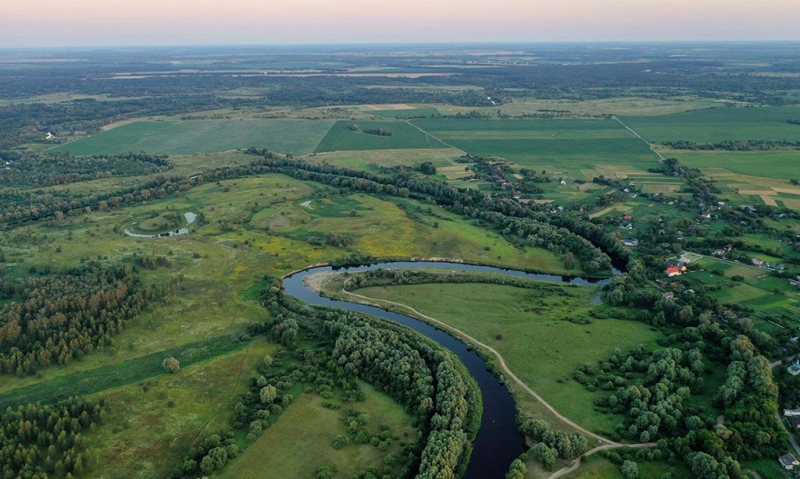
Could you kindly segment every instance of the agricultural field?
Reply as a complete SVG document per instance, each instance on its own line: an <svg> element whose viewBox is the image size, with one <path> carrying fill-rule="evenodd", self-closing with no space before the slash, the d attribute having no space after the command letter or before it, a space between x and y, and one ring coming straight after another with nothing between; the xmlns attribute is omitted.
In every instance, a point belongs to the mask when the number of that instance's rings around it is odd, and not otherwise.
<svg viewBox="0 0 800 479"><path fill-rule="evenodd" d="M243 149L253 146L259 148L267 147L272 151L302 155L312 153L334 123L333 121L240 119L236 120L142 121L131 123L70 143L55 148L51 151L64 151L77 155L106 155L145 151L156 154L185 155Z"/></svg>
<svg viewBox="0 0 800 479"><path fill-rule="evenodd" d="M674 157L687 166L707 171L709 176L718 176L713 173L719 170L726 170L732 173L754 177L771 178L786 180L799 176L800 164L800 151L770 151L748 152L714 151L662 150L662 154L668 157ZM800 131L800 126L790 125L795 127Z"/></svg>
<svg viewBox="0 0 800 479"><path fill-rule="evenodd" d="M638 139L617 122L612 120L477 120L423 119L411 120L413 124L445 142L476 156L498 156L524 167L539 169L564 168L593 168L598 164L623 164L642 169L656 165L657 159L645 143Z"/></svg>
<svg viewBox="0 0 800 479"><path fill-rule="evenodd" d="M402 119L439 116L440 112L435 108L410 108L406 109L373 110L365 110L365 113L390 118L397 118Z"/></svg>
<svg viewBox="0 0 800 479"><path fill-rule="evenodd" d="M564 289L564 295L539 298L529 290L507 286L484 284L425 284L366 288L357 290L358 294L371 298L402 303L459 329L499 351L512 371L529 386L540 394L561 413L583 426L596 431L611 430L621 418L595 412L593 402L602 392L590 393L580 384L570 379L577 367L583 364L596 365L599 360L609 358L616 347L626 351L642 344L652 348L663 334L641 323L613 319L591 320L591 324L578 324L566 320L567 317L588 318L597 289L588 287L569 287ZM403 313L402 307L389 307ZM558 378L567 378L566 382L560 382Z"/></svg>
<svg viewBox="0 0 800 479"><path fill-rule="evenodd" d="M783 140L800 141L800 125L789 124L787 120L800 118L800 107L752 107L750 108L714 108L656 116L620 116L622 121L650 142L685 141L700 143L713 143L728 140Z"/></svg>
<svg viewBox="0 0 800 479"><path fill-rule="evenodd" d="M320 153L338 151L410 149L428 149L447 148L447 146L406 122L398 121L360 121L356 123L359 129L355 131L347 127L355 122L349 121L338 121L333 125L314 151ZM391 136L382 136L365 133L366 130L376 130L380 129L391 132Z"/></svg>

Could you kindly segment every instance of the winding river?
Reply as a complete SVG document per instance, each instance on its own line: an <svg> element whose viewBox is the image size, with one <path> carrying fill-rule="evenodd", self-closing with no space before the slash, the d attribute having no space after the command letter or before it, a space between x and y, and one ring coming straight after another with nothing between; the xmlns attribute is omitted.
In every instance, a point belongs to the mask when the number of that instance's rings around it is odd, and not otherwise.
<svg viewBox="0 0 800 479"><path fill-rule="evenodd" d="M350 310L368 314L405 325L435 341L452 352L460 359L479 386L483 400L483 413L481 425L473 445L473 451L466 475L467 479L499 479L504 478L512 461L524 452L524 439L518 430L516 422L516 408L511 394L487 368L485 361L475 352L467 348L466 344L447 333L417 319L375 307L327 298L307 287L304 280L309 275L321 272L334 271L333 267L323 266L308 269L286 277L283 284L288 294L309 304ZM541 281L562 282L572 284L601 286L609 283L609 279L602 280L531 273L500 268L448 262L389 262L378 264L339 269L343 271L358 272L381 268L388 269L433 268L501 274L509 276L522 277Z"/></svg>

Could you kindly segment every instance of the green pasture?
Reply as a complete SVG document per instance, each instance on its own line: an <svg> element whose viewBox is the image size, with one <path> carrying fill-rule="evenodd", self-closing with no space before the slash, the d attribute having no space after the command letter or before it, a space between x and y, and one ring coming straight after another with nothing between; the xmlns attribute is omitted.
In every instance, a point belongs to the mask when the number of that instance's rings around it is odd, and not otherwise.
<svg viewBox="0 0 800 479"><path fill-rule="evenodd" d="M372 444L358 445L351 442L342 449L334 449L331 444L338 434L347 434L344 420L346 409L352 408L365 413L371 418L367 427L371 435L377 433L380 424L385 424L404 441L411 442L415 437L415 432L411 425L411 417L389 397L362 382L361 386L366 396L365 401L347 404L340 410L333 410L323 407L324 400L319 396L311 394L302 394L281 416L277 423L265 432L257 441L252 444L230 465L216 476L225 479L280 479L289 477L304 478L313 478L319 468L325 466L339 470L335 477L351 477L371 465L383 470L383 459L387 454L400 452L399 442L395 440L389 450L382 452Z"/></svg>
<svg viewBox="0 0 800 479"><path fill-rule="evenodd" d="M459 329L498 350L517 376L554 406L558 411L583 426L593 430L609 431L621 420L613 415L603 415L594 410L593 400L605 393L599 392L592 393L570 378L577 367L583 364L596 365L599 360L610 358L615 348L630 349L642 343L652 348L661 334L642 323L612 319L592 320L591 324L582 325L563 320L568 317L586 318L593 307L588 305L597 292L595 288L583 287L564 287L564 294L540 297L530 290L508 286L484 284L424 284L367 288L356 291L360 295L402 303ZM569 378L561 384L558 378Z"/></svg>
<svg viewBox="0 0 800 479"><path fill-rule="evenodd" d="M624 479L620 470L620 466L611 463L608 459L602 458L598 453L581 461L581 465L578 470L562 477L570 479ZM657 479L669 472L675 478L692 477L689 471L682 463L671 465L664 461L648 461L636 460L640 477Z"/></svg>
<svg viewBox="0 0 800 479"><path fill-rule="evenodd" d="M800 107L738 107L736 108L714 108L657 116L625 116L619 118L638 133L651 142L680 141L680 140L701 143L710 143L728 140L781 140L800 141L800 125L788 124L787 120L800 118Z"/></svg>
<svg viewBox="0 0 800 479"><path fill-rule="evenodd" d="M248 147L267 148L277 152L303 155L312 153L335 122L328 120L277 120L244 119L238 120L147 121L135 122L102 132L80 140L57 147L50 151L65 151L77 155L101 155L145 151L156 154L181 155L225 151Z"/></svg>
<svg viewBox="0 0 800 479"><path fill-rule="evenodd" d="M400 121L337 121L330 129L327 134L318 145L314 151L318 153L338 151L397 149L427 149L446 148L446 146L408 123ZM392 136L382 136L364 133L364 130L372 130L381 129L392 132ZM359 128L357 132L348 128L351 123L356 123Z"/></svg>

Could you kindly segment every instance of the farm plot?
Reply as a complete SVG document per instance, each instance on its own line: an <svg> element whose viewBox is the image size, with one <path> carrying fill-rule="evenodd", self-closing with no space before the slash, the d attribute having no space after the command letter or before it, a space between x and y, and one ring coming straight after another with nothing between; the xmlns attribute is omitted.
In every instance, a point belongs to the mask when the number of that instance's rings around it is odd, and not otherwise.
<svg viewBox="0 0 800 479"><path fill-rule="evenodd" d="M628 169L637 164L640 170L656 164L657 159L644 142L640 141L615 121L607 120L479 120L423 119L412 122L432 135L454 146L477 156L499 156L522 166L538 168L581 168L592 169L599 163L626 164Z"/></svg>
<svg viewBox="0 0 800 479"><path fill-rule="evenodd" d="M358 130L354 130L349 128L353 122L347 121L338 121L330 129L325 137L316 148L317 153L337 151L396 149L425 149L448 148L444 144L432 138L408 123L399 121L361 121L357 123ZM383 136L364 132L379 129L390 132L392 136Z"/></svg>
<svg viewBox="0 0 800 479"><path fill-rule="evenodd" d="M620 119L650 142L685 141L701 143L710 143L728 140L783 140L800 141L800 125L789 124L787 120L800 118L800 107L764 107L760 108L717 108L693 111L660 116L625 116Z"/></svg>
<svg viewBox="0 0 800 479"><path fill-rule="evenodd" d="M181 155L226 151L253 146L259 148L266 147L273 151L300 155L311 154L334 123L333 121L291 120L269 120L247 119L241 120L148 121L134 122L70 143L55 148L50 151L64 151L77 155L107 155L143 151L156 154Z"/></svg>

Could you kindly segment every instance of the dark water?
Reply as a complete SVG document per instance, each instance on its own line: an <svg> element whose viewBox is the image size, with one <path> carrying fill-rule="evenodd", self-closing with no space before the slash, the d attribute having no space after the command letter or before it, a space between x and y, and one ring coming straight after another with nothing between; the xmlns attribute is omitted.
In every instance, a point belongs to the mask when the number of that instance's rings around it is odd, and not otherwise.
<svg viewBox="0 0 800 479"><path fill-rule="evenodd" d="M515 404L510 393L486 367L484 360L476 353L467 349L466 344L422 321L403 315L370 306L326 298L305 286L303 279L310 274L335 270L331 267L318 267L291 275L284 279L284 288L288 294L309 304L350 310L368 314L402 324L430 338L454 353L462 362L479 386L483 401L483 413L481 425L473 445L473 450L466 477L470 479L503 479L512 461L524 452L523 443L524 439L517 429ZM430 262L390 262L342 269L351 272L365 271L375 269L434 268L486 272L546 281L585 285L603 285L609 283L608 279L599 280L551 275L527 273L520 271L458 263Z"/></svg>

